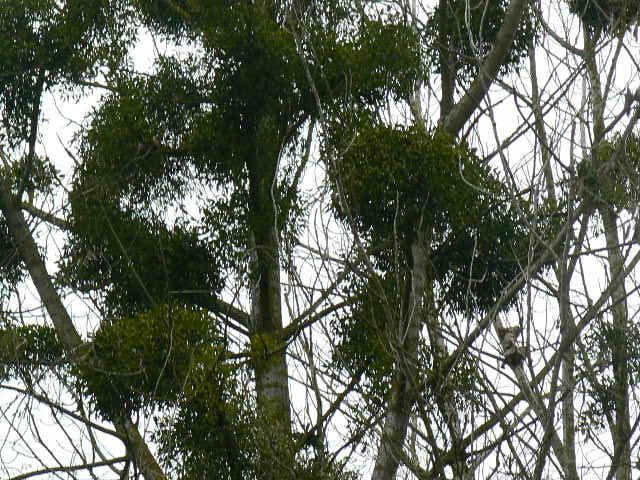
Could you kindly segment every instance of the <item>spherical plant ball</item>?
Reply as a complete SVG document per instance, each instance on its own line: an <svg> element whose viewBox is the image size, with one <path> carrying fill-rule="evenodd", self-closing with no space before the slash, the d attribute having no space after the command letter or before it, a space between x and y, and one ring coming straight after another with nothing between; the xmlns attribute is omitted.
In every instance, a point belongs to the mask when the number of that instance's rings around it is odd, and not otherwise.
<svg viewBox="0 0 640 480"><path fill-rule="evenodd" d="M328 171L333 190L333 205L338 217L344 220L352 219L359 232L378 242L390 241L395 236L407 248L420 221L424 230L434 231L436 237L443 234L454 225L463 225L481 206L478 202L483 198L472 185L485 185L490 177L473 151L440 131L428 132L419 127L392 127L370 124L356 126L356 134L341 158L329 165Z"/></svg>

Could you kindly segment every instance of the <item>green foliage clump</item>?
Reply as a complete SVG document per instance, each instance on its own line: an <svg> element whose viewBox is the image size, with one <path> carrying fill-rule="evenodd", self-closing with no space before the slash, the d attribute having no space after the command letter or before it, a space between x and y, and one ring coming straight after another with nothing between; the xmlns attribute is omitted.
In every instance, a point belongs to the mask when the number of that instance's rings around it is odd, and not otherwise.
<svg viewBox="0 0 640 480"><path fill-rule="evenodd" d="M54 181L59 177L59 172L51 162L46 158L35 155L31 157L29 155L25 155L18 161L12 163L10 169L7 173L6 178L12 186L14 191L23 194L27 191L46 193L51 192Z"/></svg>
<svg viewBox="0 0 640 480"><path fill-rule="evenodd" d="M579 164L577 170L578 176L582 179L586 195L597 205L606 205L619 210L623 209L634 210L637 206L640 196L638 181L640 177L640 137L634 134L624 138L618 134L609 141L601 142L595 154L597 162L587 158ZM615 152L620 152L615 158L615 163L611 163Z"/></svg>
<svg viewBox="0 0 640 480"><path fill-rule="evenodd" d="M0 218L0 282L9 285L15 285L23 279L26 272L24 263L13 240L13 236L9 233L8 226L4 218Z"/></svg>
<svg viewBox="0 0 640 480"><path fill-rule="evenodd" d="M630 26L636 23L640 20L640 3L636 0L568 0L570 11L581 18L584 25L593 33L599 33L601 32L614 34L628 30Z"/></svg>
<svg viewBox="0 0 640 480"><path fill-rule="evenodd" d="M451 224L464 224L467 216L473 214L475 200L479 193L466 185L480 185L484 173L473 153L462 145L456 145L448 135L438 132L429 134L418 127L396 128L377 125L360 125L356 136L341 159L329 167L330 180L334 186L334 209L340 218L347 219L351 214L359 232L368 234L376 242L388 242L395 233L406 246L412 241L417 223L422 220L424 226L442 234Z"/></svg>
<svg viewBox="0 0 640 480"><path fill-rule="evenodd" d="M592 328L584 338L585 347L583 351L586 358L584 363L580 367L578 378L583 381L588 399L587 405L581 416L581 429L586 433L592 433L593 427L604 428L607 424L607 420L615 411L616 386L615 375L613 368L616 355L615 350L622 348L624 352L624 361L629 377L629 384L633 387L640 384L640 327L631 322L622 327L606 321L600 320L595 322ZM589 368L584 364L588 362Z"/></svg>
<svg viewBox="0 0 640 480"><path fill-rule="evenodd" d="M445 3L445 13L437 6L427 21L425 35L427 44L431 46L430 57L435 71L442 74L441 67L448 62L448 58L441 58L441 38L445 39L444 51L454 59L454 70L463 81L468 81L477 75L480 63L477 58L483 59L492 48L502 24L509 2L505 0L484 0L473 2L462 0L452 0ZM520 25L515 34L512 47L508 52L500 68L500 73L505 74L514 70L526 55L529 44L536 39L538 27L532 4L526 8Z"/></svg>
<svg viewBox="0 0 640 480"><path fill-rule="evenodd" d="M76 173L72 198L74 231L64 262L67 282L84 290L106 290L107 302L113 310L120 303L120 311L131 311L133 305L149 306L149 298L163 303L171 290L216 291L220 269L237 260L245 261L248 229L256 232L276 218L285 249L292 245L302 204L296 186L285 183L298 179L297 164L288 177L277 178L276 170L288 161L286 153L298 142L300 129L319 112L306 72L308 67L327 110L347 101L371 106L388 96L406 97L422 68L419 42L412 30L397 23L363 19L359 28L351 24L353 5L312 5L319 13L303 12L314 26L309 28L310 39L300 33L300 46L287 22L295 22L286 6L273 3L249 4L201 1L167 2L135 2L139 19L154 31L199 45L187 55L164 56L151 75L138 77L124 72L109 76L114 89L94 112L92 122L81 142L82 166ZM203 224L168 228L153 211L174 205L196 191L203 201ZM180 268L177 252L187 256L192 269ZM176 242L186 240L188 248L180 249ZM213 191L217 199L208 198Z"/></svg>
<svg viewBox="0 0 640 480"><path fill-rule="evenodd" d="M95 411L105 418L112 419L135 412L142 408L155 409L157 426L155 437L160 446L160 456L164 463L179 474L179 478L249 478L243 475L250 471L254 448L251 442L250 425L251 415L245 398L238 392L234 377L236 367L227 362L225 342L213 319L204 312L173 305L165 305L156 307L143 313L102 324L94 335L89 354L75 370L79 390L90 393Z"/></svg>
<svg viewBox="0 0 640 480"><path fill-rule="evenodd" d="M328 107L341 108L355 104L366 108L375 105L388 98L398 101L410 99L417 81L426 78L427 72L419 36L404 24L386 23L380 20L365 20L356 36L351 41L325 44L321 46L318 54L321 67L319 74L327 80L318 84L319 92Z"/></svg>
<svg viewBox="0 0 640 480"><path fill-rule="evenodd" d="M82 166L76 173L75 190L81 192L89 190L139 203L149 203L152 199L168 202L184 195L185 180L184 176L193 160L195 148L187 148L185 137L202 135L198 128L202 123L204 103L208 102L206 86L199 82L196 67L187 60L180 62L176 59L167 58L162 61L153 75L141 77L121 76L115 79L115 91L104 98L100 106L95 109L91 125L81 142ZM220 157L210 150L205 152L199 151L195 154L210 154L214 159ZM205 123L206 128L212 126Z"/></svg>
<svg viewBox="0 0 640 480"><path fill-rule="evenodd" d="M96 411L107 418L135 411L143 407L176 402L182 398L209 374L211 383L224 382L228 372L224 364L224 343L213 322L204 312L172 306L159 306L148 311L101 325L94 335L91 354L78 369L77 374L80 390L92 393Z"/></svg>
<svg viewBox="0 0 640 480"><path fill-rule="evenodd" d="M133 36L127 0L67 0L63 2L55 0L4 0L0 12L0 69L3 73L0 77L0 107L3 125L10 141L27 138L33 111L39 108L41 93L50 86L63 86L96 75L101 67L113 68L124 57L126 41Z"/></svg>
<svg viewBox="0 0 640 480"><path fill-rule="evenodd" d="M164 463L176 471L180 479L222 478L239 479L252 478L256 460L256 447L254 443L254 435L255 418L246 397L239 392L236 385L231 382L231 369L225 368L220 371L198 367L193 370L181 396L175 404L175 409L167 411L167 415L158 419L158 429L155 436L160 446L160 456Z"/></svg>
<svg viewBox="0 0 640 480"><path fill-rule="evenodd" d="M31 375L38 370L63 364L64 349L58 338L54 329L50 327L39 325L27 325L15 326L9 324L0 329L0 377L12 377L24 375Z"/></svg>
<svg viewBox="0 0 640 480"><path fill-rule="evenodd" d="M294 467L294 473L291 479L300 480L355 480L359 477L356 472L348 470L347 462L333 461L333 462L326 458L316 458L304 459L299 460Z"/></svg>
<svg viewBox="0 0 640 480"><path fill-rule="evenodd" d="M410 276L405 274L398 284L398 277L388 273L383 277L352 280L342 293L350 299L350 305L346 310L344 315L337 315L331 323L335 338L337 339L331 362L333 368L343 369L353 375L364 372L364 379L359 383L364 392L362 400L365 404L365 410L372 414L378 411L380 405L385 403L389 394L396 349L401 348L398 337L399 325L409 314L408 291ZM437 388L429 393L432 397L456 401L460 404L460 409L472 407L477 395L475 389L478 377L474 361L465 354L457 363L455 367L444 378L436 369L436 358L443 353L420 341L416 365L418 378L433 380L435 375Z"/></svg>
<svg viewBox="0 0 640 480"><path fill-rule="evenodd" d="M148 219L131 210L123 211L108 203L99 203L90 198L79 197L72 201L72 216L73 231L61 262L64 281L83 292L102 291L106 307L115 314L126 314L148 308L154 303L182 300L191 304L206 303L220 287L219 269L217 257L207 242L201 239L197 228L177 224L170 228L162 221L154 218Z"/></svg>
<svg viewBox="0 0 640 480"><path fill-rule="evenodd" d="M366 371L366 378L363 386L367 391L365 398L371 408L376 409L385 399L388 389L394 362L393 349L398 345L391 345L389 339L396 338L397 327L393 328L400 320L402 313L398 307L401 303L398 293L398 286L391 274L384 277L368 278L364 281L356 278L352 279L341 293L351 300L351 305L347 310L345 315L339 315L332 319L332 328L335 337L338 341L332 356L332 364L337 368L347 370L352 376L361 371Z"/></svg>
<svg viewBox="0 0 640 480"><path fill-rule="evenodd" d="M518 261L526 257L528 245L526 241L528 206L521 201L521 211L512 206L506 190L490 171L465 144L455 142L447 135L439 131L429 133L418 127L391 127L363 123L359 125L342 158L327 167L334 194L334 208L339 218L350 223L375 246L375 258L382 269L394 270L398 257L403 268L409 268L411 263L410 247L419 228L431 235L431 258L435 279L440 288L441 301L458 311L486 310L491 307L504 286L519 272ZM395 252L395 245L399 246L401 252Z"/></svg>

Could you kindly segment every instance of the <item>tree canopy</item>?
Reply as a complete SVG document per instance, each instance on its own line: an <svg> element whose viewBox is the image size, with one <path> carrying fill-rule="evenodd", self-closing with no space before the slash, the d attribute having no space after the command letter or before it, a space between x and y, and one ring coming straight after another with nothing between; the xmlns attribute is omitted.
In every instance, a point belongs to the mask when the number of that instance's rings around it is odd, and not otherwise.
<svg viewBox="0 0 640 480"><path fill-rule="evenodd" d="M0 447L2 477L291 480L430 478L631 478L637 439L638 332L635 326L637 242L640 83L629 41L636 41L640 12L633 1L382 1L0 0L0 400L5 444ZM58 131L48 123L76 103L87 112ZM590 451L604 467L590 464Z"/></svg>

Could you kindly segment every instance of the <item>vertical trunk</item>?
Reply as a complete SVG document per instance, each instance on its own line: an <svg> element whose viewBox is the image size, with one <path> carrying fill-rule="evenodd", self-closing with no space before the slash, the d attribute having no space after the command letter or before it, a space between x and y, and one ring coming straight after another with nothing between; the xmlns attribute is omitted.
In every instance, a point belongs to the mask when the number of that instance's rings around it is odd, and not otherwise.
<svg viewBox="0 0 640 480"><path fill-rule="evenodd" d="M625 332L627 328L627 321L628 317L626 288L622 279L614 290L611 296L612 303L613 327L615 333L612 348L612 359L615 382L614 402L615 406L615 432L613 432L614 448L614 458L617 464L616 473L616 480L631 480L631 458L630 435L631 429L629 407L629 375L627 363L627 346ZM624 261L620 251L618 232L614 213L609 207L605 206L599 210L603 220L607 249L610 277L617 278L624 269Z"/></svg>
<svg viewBox="0 0 640 480"><path fill-rule="evenodd" d="M523 368L521 363L509 363L505 356L505 362L508 363L516 378L519 387L524 397L542 425L545 430L544 438L547 438L555 454L560 461L564 476L563 478L572 479L579 479L576 469L571 470L566 461L568 457L563 444L555 427L553 416L546 409L541 395L534 389ZM500 340L501 346L505 355L515 347L515 339L510 335L506 334L507 329L502 322L498 314L494 319L494 326Z"/></svg>
<svg viewBox="0 0 640 480"><path fill-rule="evenodd" d="M441 97L440 104L440 118L445 118L451 111L454 104L455 82L456 78L455 51L451 44L450 31L451 26L450 23L449 0L439 0L438 13L439 11L439 21L438 50L440 62Z"/></svg>
<svg viewBox="0 0 640 480"><path fill-rule="evenodd" d="M462 421L453 398L445 398L441 395L436 398L437 406L446 420L449 433L451 437L452 450L455 454L451 467L452 467L454 480L466 480L473 479L473 469L468 468L463 441L464 431ZM433 352L433 366L436 371L441 371L443 362L448 358L448 353L445 340L442 334L438 318L434 315L427 315L427 326ZM433 299L430 297L430 310L433 310Z"/></svg>
<svg viewBox="0 0 640 480"><path fill-rule="evenodd" d="M438 8L439 14L439 30L438 47L440 62L441 97L440 102L440 117L445 119L450 113L454 104L456 73L456 53L451 36L451 16L449 0L440 0ZM439 407L446 418L454 450L459 458L453 466L453 474L455 479L466 479L470 473L466 467L464 459L464 451L459 451L458 446L462 437L462 427L458 413L453 403L441 399ZM434 349L434 368L439 369L439 359L445 357L447 353L446 346L437 323L437 319L430 316L427 322L432 345Z"/></svg>
<svg viewBox="0 0 640 480"><path fill-rule="evenodd" d="M571 480L577 480L577 468L575 444L575 414L574 410L575 368L575 348L572 341L570 346L567 350L562 361L562 383L563 387L562 400L562 420L563 440L565 456L564 461L566 476ZM535 130L540 147L543 171L548 198L555 207L557 203L554 178L551 162L551 152L543 118L537 75L537 71L534 46L530 45L528 54L530 63L532 94L532 104L535 122ZM563 253L556 271L559 287L559 296L558 301L560 313L561 336L572 338L574 326L570 311L569 292L570 280L567 262L568 257L569 237L564 242Z"/></svg>
<svg viewBox="0 0 640 480"><path fill-rule="evenodd" d="M546 131L542 112L538 82L534 44L530 45L528 53L530 62L530 69L532 93L532 104L535 122L535 128L536 136L540 146L541 156L543 165L542 165L548 197L551 201L553 205L556 205L555 186L551 161L551 152Z"/></svg>
<svg viewBox="0 0 640 480"><path fill-rule="evenodd" d="M412 263L411 293L410 306L404 327L400 333L398 353L396 360L395 369L392 381L391 394L388 404L374 469L371 480L394 480L397 471L410 417L410 411L415 399L415 378L419 333L424 320L424 297L427 284L427 265L428 257L426 241L422 232L418 233L411 247Z"/></svg>
<svg viewBox="0 0 640 480"><path fill-rule="evenodd" d="M273 195L278 163L278 138L277 130L270 117L266 116L258 122L256 130L255 153L248 163L249 177L249 227L253 252L254 251L251 276L252 288L252 321L251 344L255 372L257 409L262 429L259 440L261 451L261 478L268 480L279 478L290 478L293 474L293 461L291 445L291 420L286 357L286 347L282 338L282 324L279 246L275 199Z"/></svg>
<svg viewBox="0 0 640 480"><path fill-rule="evenodd" d="M564 356L562 366L562 421L566 471L570 480L579 480L572 475L577 471L575 440L574 394L575 384L574 374L575 368L575 348L572 342ZM568 252L565 251L560 267L559 280L559 292L560 320L562 336L572 338L575 327L570 311L569 296L570 291L566 261Z"/></svg>
<svg viewBox="0 0 640 480"><path fill-rule="evenodd" d="M611 295L612 304L613 326L616 341L612 344L612 356L615 384L614 388L615 420L615 431L611 433L613 437L616 480L631 480L631 462L629 396L629 374L627 364L627 347L624 333L627 327L628 317L626 289L622 278ZM604 121L604 103L595 50L600 33L596 32L591 37L584 28L584 59L590 86L590 97L593 110L593 132L594 140L592 151L594 166L599 167L601 162L597 155L598 146L604 139L605 130ZM610 279L617 278L624 269L624 261L621 253L615 213L610 205L599 205L599 211L602 218L606 242Z"/></svg>
<svg viewBox="0 0 640 480"><path fill-rule="evenodd" d="M288 378L285 352L281 337L282 327L279 255L277 242L272 238L262 236L257 232L253 232L256 247L255 263L256 271L254 272L256 285L253 291L253 297L251 317L254 329L252 333L252 346L255 356L257 398L259 407L265 407L264 413L269 412L269 417L275 416L278 423L283 422L284 431L290 431L290 418L288 384Z"/></svg>

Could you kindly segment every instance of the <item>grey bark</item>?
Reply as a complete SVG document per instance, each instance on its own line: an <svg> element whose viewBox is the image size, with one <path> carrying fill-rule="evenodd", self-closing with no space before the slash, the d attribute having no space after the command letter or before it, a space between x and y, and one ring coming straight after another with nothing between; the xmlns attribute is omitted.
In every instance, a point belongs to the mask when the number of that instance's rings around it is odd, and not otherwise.
<svg viewBox="0 0 640 480"><path fill-rule="evenodd" d="M280 145L280 136L276 122L267 114L256 122L255 143L255 153L248 159L249 187L249 228L251 236L250 242L254 260L251 267L251 291L252 295L251 328L251 346L255 372L257 409L262 426L261 451L261 478L268 480L293 476L293 462L290 403L286 357L286 343L284 337L281 298L280 267L280 249L277 219L276 179Z"/></svg>
<svg viewBox="0 0 640 480"><path fill-rule="evenodd" d="M569 478L574 479L578 478L575 468L571 471L571 467L567 462L567 455L561 439L553 423L553 418L548 414L541 397L534 389L528 379L521 364L517 365L510 365L525 399L533 410L545 429L545 436L549 436L552 449L561 463L565 478ZM494 325L499 337L503 351L508 351L514 346L512 340L506 336L500 334L506 329L498 315L494 321Z"/></svg>
<svg viewBox="0 0 640 480"><path fill-rule="evenodd" d="M612 347L612 357L614 376L615 431L612 432L614 447L614 458L617 464L615 470L616 480L631 480L631 461L629 395L628 353L624 335L628 321L627 296L624 278L615 285L611 295L613 323L614 330L622 341L616 341ZM603 161L596 155L601 142L605 140L604 102L596 55L597 35L595 39L583 28L584 51L583 56L590 85L589 93L593 111L593 130L592 161L597 168L601 169ZM615 213L612 206L599 202L598 210L602 218L605 236L608 263L611 279L618 278L624 270L624 260L621 252ZM603 170L602 175L609 176L609 169ZM638 117L636 112L632 121Z"/></svg>
<svg viewBox="0 0 640 480"><path fill-rule="evenodd" d="M613 433L614 449L614 458L618 459L616 471L616 480L631 480L631 455L630 434L631 430L629 406L629 385L628 356L625 331L626 332L628 320L627 295L624 281L620 281L612 293L611 298L612 304L613 326L616 333L614 343L612 347L612 359L615 383L614 401L615 407L615 429ZM610 273L611 278L617 277L624 269L624 261L620 250L618 233L615 216L611 209L606 206L599 210L603 220Z"/></svg>
<svg viewBox="0 0 640 480"><path fill-rule="evenodd" d="M374 469L371 480L394 480L398 467L410 417L410 411L415 399L415 390L416 380L415 375L418 344L420 329L424 322L425 315L424 300L427 283L427 266L428 258L426 241L422 232L418 232L411 248L412 260L412 268L410 310L407 315L406 323L400 334L398 353L395 363L395 368L391 390L391 396L388 402L387 412L385 417Z"/></svg>

